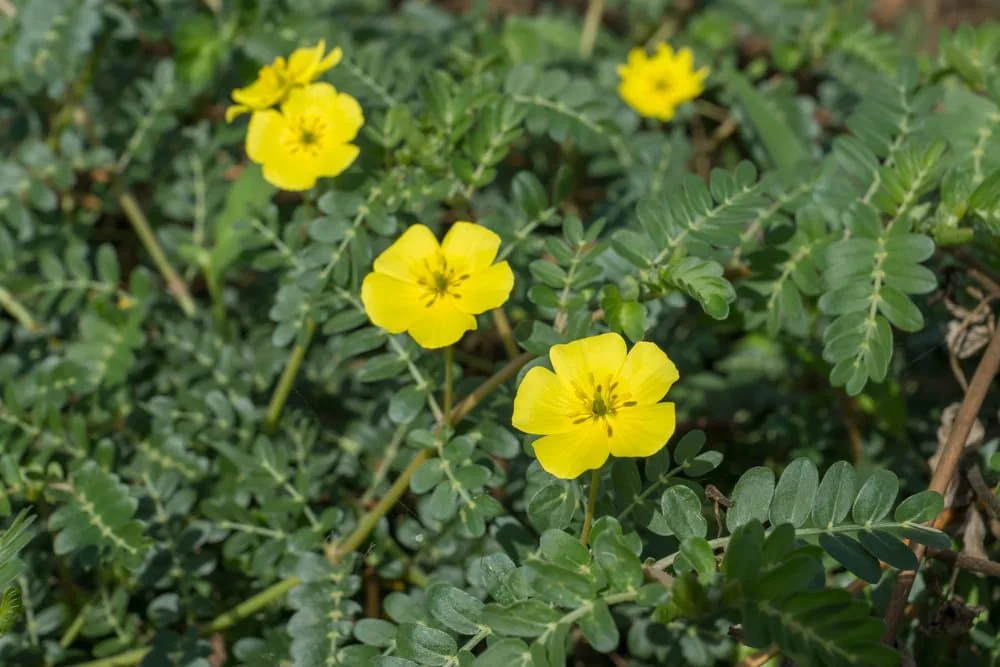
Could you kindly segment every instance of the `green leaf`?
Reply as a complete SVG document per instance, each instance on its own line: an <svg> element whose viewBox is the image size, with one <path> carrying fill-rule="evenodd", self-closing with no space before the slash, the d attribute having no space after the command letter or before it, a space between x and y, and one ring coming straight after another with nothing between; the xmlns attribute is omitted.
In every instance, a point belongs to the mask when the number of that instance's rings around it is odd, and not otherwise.
<svg viewBox="0 0 1000 667"><path fill-rule="evenodd" d="M898 523L926 523L936 518L944 508L944 500L940 493L926 490L909 497L901 502L895 511L894 518Z"/></svg>
<svg viewBox="0 0 1000 667"><path fill-rule="evenodd" d="M519 590L519 587L511 580L517 568L512 560L503 552L485 555L481 560L479 567L484 586L489 594L501 604L511 604L523 598L527 592Z"/></svg>
<svg viewBox="0 0 1000 667"><path fill-rule="evenodd" d="M445 632L427 626L410 623L402 623L398 629L396 643L398 654L402 657L411 659L422 665L440 666L446 664L448 660L458 654L458 647L454 639Z"/></svg>
<svg viewBox="0 0 1000 667"><path fill-rule="evenodd" d="M674 457L678 464L683 464L691 460L700 453L706 441L706 437L704 432L699 430L694 430L685 434L678 442L675 446Z"/></svg>
<svg viewBox="0 0 1000 667"><path fill-rule="evenodd" d="M599 563L607 575L611 588L624 591L638 588L643 582L642 566L638 557L626 543L623 537L611 529L598 532L592 541L592 548L595 560Z"/></svg>
<svg viewBox="0 0 1000 667"><path fill-rule="evenodd" d="M366 618L360 620L354 625L353 632L354 636L363 643L369 645L384 648L394 645L397 630L395 625L382 619Z"/></svg>
<svg viewBox="0 0 1000 667"><path fill-rule="evenodd" d="M436 584L427 589L426 603L430 614L444 626L459 634L473 635L479 631L478 619L484 607L483 603L463 591L448 584Z"/></svg>
<svg viewBox="0 0 1000 667"><path fill-rule="evenodd" d="M716 572L716 559L709 542L702 537L689 537L681 543L678 556L674 562L674 569L679 573L689 570L694 571L703 582L707 577Z"/></svg>
<svg viewBox="0 0 1000 667"><path fill-rule="evenodd" d="M575 608L596 598L597 592L596 585L593 580L578 572L551 563L531 562L526 566L530 574L529 579L531 586L538 596L556 605L566 608Z"/></svg>
<svg viewBox="0 0 1000 667"><path fill-rule="evenodd" d="M813 522L820 528L827 528L832 527L842 522L850 510L855 496L855 486L856 474L854 469L848 462L840 461L830 466L823 478L817 490L815 504L812 511Z"/></svg>
<svg viewBox="0 0 1000 667"><path fill-rule="evenodd" d="M864 548L875 557L892 567L903 570L917 570L918 562L914 553L903 543L891 535L883 531L876 530L874 531L863 531L858 534L859 541Z"/></svg>
<svg viewBox="0 0 1000 667"><path fill-rule="evenodd" d="M597 600L591 607L590 611L581 618L578 623L581 633L596 651L603 653L608 653L617 647L620 639L618 630L607 604L602 600Z"/></svg>
<svg viewBox="0 0 1000 667"><path fill-rule="evenodd" d="M491 645L472 662L472 667L516 667L520 666L527 667L532 664L532 657L530 649L523 641L515 639L504 639Z"/></svg>
<svg viewBox="0 0 1000 667"><path fill-rule="evenodd" d="M782 473L775 490L769 516L772 527L788 522L797 528L803 525L812 511L819 482L818 468L809 459L800 458L791 462Z"/></svg>
<svg viewBox="0 0 1000 667"><path fill-rule="evenodd" d="M809 151L792 129L788 119L782 118L782 113L741 74L730 70L726 76L732 90L748 115L750 120L775 164L780 169L793 169L809 158Z"/></svg>
<svg viewBox="0 0 1000 667"><path fill-rule="evenodd" d="M502 635L533 638L542 635L549 627L560 619L561 615L557 610L537 600L524 600L508 606L504 606L493 603L486 605L480 617L480 622L491 629L495 633Z"/></svg>
<svg viewBox="0 0 1000 667"><path fill-rule="evenodd" d="M843 534L837 533L824 533L819 536L819 543L830 555L858 577L870 583L876 583L880 580L882 573L879 562L852 539Z"/></svg>
<svg viewBox="0 0 1000 667"><path fill-rule="evenodd" d="M865 525L882 519L889 514L898 493L898 479L893 472L883 469L874 469L859 492L853 506L853 520L860 525Z"/></svg>
<svg viewBox="0 0 1000 667"><path fill-rule="evenodd" d="M661 500L661 508L665 522L672 534L682 541L691 537L704 537L707 530L707 521L702 513L702 504L696 493L689 487L682 485L675 485L668 488L664 493Z"/></svg>
<svg viewBox="0 0 1000 667"><path fill-rule="evenodd" d="M726 513L726 521L728 529L732 531L752 520L766 521L775 489L774 473L769 469L764 467L755 467L746 471L737 482L731 496L733 504Z"/></svg>
<svg viewBox="0 0 1000 667"><path fill-rule="evenodd" d="M574 484L562 482L554 482L542 488L533 495L528 504L528 515L534 525L543 530L550 528L562 529L570 524L578 506L578 497Z"/></svg>
<svg viewBox="0 0 1000 667"><path fill-rule="evenodd" d="M233 262L244 249L245 238L249 233L244 226L237 224L263 211L277 189L264 178L260 165L248 164L234 183L228 190L223 211L214 219L214 233L215 245L211 248L208 270L216 281L220 280L227 267Z"/></svg>
<svg viewBox="0 0 1000 667"><path fill-rule="evenodd" d="M546 559L561 565L572 568L577 568L585 566L590 563L590 554L578 539L560 530L550 529L543 533L540 540L540 550Z"/></svg>

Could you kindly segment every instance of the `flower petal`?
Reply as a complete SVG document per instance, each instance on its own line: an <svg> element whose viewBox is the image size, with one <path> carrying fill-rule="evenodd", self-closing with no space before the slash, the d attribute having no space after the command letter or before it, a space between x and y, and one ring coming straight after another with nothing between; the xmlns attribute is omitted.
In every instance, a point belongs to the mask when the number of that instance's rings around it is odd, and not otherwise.
<svg viewBox="0 0 1000 667"><path fill-rule="evenodd" d="M518 388L514 401L512 423L514 427L526 433L541 435L566 432L577 429L579 425L572 422L580 416L581 404L574 394L571 387L548 369L541 366L535 366L527 372Z"/></svg>
<svg viewBox="0 0 1000 667"><path fill-rule="evenodd" d="M327 151L316 159L316 168L320 176L332 177L341 173L349 167L357 157L359 153L359 148L352 144L339 144Z"/></svg>
<svg viewBox="0 0 1000 667"><path fill-rule="evenodd" d="M633 400L642 405L655 403L661 400L679 376L677 368L667 355L656 344L648 342L638 342L631 349L618 374L619 387L618 392L631 394L631 398L626 400Z"/></svg>
<svg viewBox="0 0 1000 667"><path fill-rule="evenodd" d="M613 430L610 440L610 452L617 457L648 457L660 451L674 433L676 426L675 403L659 403L658 404L621 409L610 421Z"/></svg>
<svg viewBox="0 0 1000 667"><path fill-rule="evenodd" d="M319 175L315 170L287 160L278 160L264 163L262 167L262 173L266 181L279 188L288 191L304 191L312 188L315 184Z"/></svg>
<svg viewBox="0 0 1000 667"><path fill-rule="evenodd" d="M322 82L296 88L290 91L282 104L281 109L286 116L300 115L308 111L312 106L320 106L325 115L329 114L330 110L338 106L338 94L335 88L327 83Z"/></svg>
<svg viewBox="0 0 1000 667"><path fill-rule="evenodd" d="M442 242L441 247L450 265L460 266L470 272L484 269L491 265L497 254L501 241L500 237L493 231L483 226L470 222L458 221L451 227Z"/></svg>
<svg viewBox="0 0 1000 667"><path fill-rule="evenodd" d="M626 343L618 333L607 333L582 339L565 344L554 345L550 350L550 358L556 374L585 394L590 395L597 384L605 387L616 378L626 358Z"/></svg>
<svg viewBox="0 0 1000 667"><path fill-rule="evenodd" d="M424 309L424 314L408 328L409 333L418 344L427 349L436 349L456 343L466 331L476 329L477 323L475 318L458 310L451 299L437 299L432 306Z"/></svg>
<svg viewBox="0 0 1000 667"><path fill-rule="evenodd" d="M260 164L273 161L282 161L284 157L279 140L280 134L285 130L287 123L281 114L274 110L254 111L249 122L246 139L246 149L248 157L253 161Z"/></svg>
<svg viewBox="0 0 1000 667"><path fill-rule="evenodd" d="M234 119L243 114L251 112L251 110L248 106L237 104L227 107L225 114L225 119L227 123L231 123Z"/></svg>
<svg viewBox="0 0 1000 667"><path fill-rule="evenodd" d="M584 424L568 432L544 436L533 443L534 452L542 468L554 476L563 479L573 479L586 471L600 468L606 461L610 452L608 439L602 425L592 421Z"/></svg>
<svg viewBox="0 0 1000 667"><path fill-rule="evenodd" d="M361 291L362 304L372 323L394 334L404 332L418 319L423 316L427 310L422 299L423 293L416 285L402 281L385 274L372 272L363 279Z"/></svg>
<svg viewBox="0 0 1000 667"><path fill-rule="evenodd" d="M460 298L456 299L456 306L463 312L471 314L478 314L501 306L507 301L514 284L514 275L508 263L504 262L490 266L486 269L474 273L457 287L456 291Z"/></svg>
<svg viewBox="0 0 1000 667"><path fill-rule="evenodd" d="M373 266L374 270L408 282L416 282L417 278L424 273L424 262L433 258L439 250L439 245L436 238L429 228L420 224L411 226L392 244L375 259Z"/></svg>
<svg viewBox="0 0 1000 667"><path fill-rule="evenodd" d="M308 84L319 74L318 67L322 59L325 48L325 41L321 40L315 46L296 49L289 57L287 63L287 74L290 80L300 85Z"/></svg>
<svg viewBox="0 0 1000 667"><path fill-rule="evenodd" d="M316 73L318 75L336 66L342 59L343 53L341 47L335 48L328 54L317 64Z"/></svg>
<svg viewBox="0 0 1000 667"><path fill-rule="evenodd" d="M333 141L346 143L352 141L357 135L364 122L363 110L355 98L345 93L339 93L333 102L329 112L334 126L329 131L329 138Z"/></svg>

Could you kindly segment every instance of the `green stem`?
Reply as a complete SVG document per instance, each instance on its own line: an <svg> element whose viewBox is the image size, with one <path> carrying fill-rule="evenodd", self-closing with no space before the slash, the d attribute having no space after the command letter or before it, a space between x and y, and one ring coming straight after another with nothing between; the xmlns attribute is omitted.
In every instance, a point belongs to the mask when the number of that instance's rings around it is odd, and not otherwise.
<svg viewBox="0 0 1000 667"><path fill-rule="evenodd" d="M325 549L326 556L329 561L335 563L345 554L355 551L368 537L379 521L398 501L408 489L410 480L421 465L436 454L433 450L425 449L419 452L390 488L382 499L368 512L362 516L353 532L344 541L328 544ZM488 395L508 380L514 377L520 369L536 356L525 352L509 362L447 413L447 423L453 425L458 423Z"/></svg>
<svg viewBox="0 0 1000 667"><path fill-rule="evenodd" d="M432 456L432 450L424 449L419 452L404 470L379 502L368 512L362 516L354 530L343 542L330 544L326 549L326 555L329 561L336 563L344 554L355 551L368 537L379 521L398 501L409 487L410 480L421 465Z"/></svg>
<svg viewBox="0 0 1000 667"><path fill-rule="evenodd" d="M276 429L281 413L293 386L300 367L305 357L316 328L314 320L308 320L306 324L306 335L303 343L296 343L282 373L268 407L264 428L266 432L272 432Z"/></svg>
<svg viewBox="0 0 1000 667"><path fill-rule="evenodd" d="M239 621L248 617L282 598L289 591L302 582L299 578L293 576L280 581L228 611L217 617L208 625L200 628L199 633L203 636L211 635L229 628ZM78 663L72 667L125 667L141 663L151 649L146 647L132 650L112 656L85 663Z"/></svg>
<svg viewBox="0 0 1000 667"><path fill-rule="evenodd" d="M89 602L80 611L74 620L61 637L59 641L60 648L65 649L69 648L73 643L82 629L90 608Z"/></svg>
<svg viewBox="0 0 1000 667"><path fill-rule="evenodd" d="M448 421L451 415L453 399L453 353L452 346L447 346L444 351L445 377L445 381L443 402L444 406L443 411L446 425L450 425Z"/></svg>
<svg viewBox="0 0 1000 667"><path fill-rule="evenodd" d="M196 312L196 307L186 285L176 272L159 243L146 217L133 196L127 192L122 192L119 196L119 202L124 213L132 225L144 246L151 256L155 264L167 283L168 289L173 295L183 311L189 317L193 317Z"/></svg>
<svg viewBox="0 0 1000 667"><path fill-rule="evenodd" d="M239 621L250 616L280 599L288 592L302 582L298 577L293 576L282 580L214 619L210 624L202 629L201 634L210 635L227 629Z"/></svg>
<svg viewBox="0 0 1000 667"><path fill-rule="evenodd" d="M584 20L579 49L580 56L584 58L588 58L592 55L603 16L604 6L604 0L589 0L587 9Z"/></svg>
<svg viewBox="0 0 1000 667"><path fill-rule="evenodd" d="M581 545L587 546L595 511L601 475L601 468L593 469L586 512L586 514L580 538Z"/></svg>
<svg viewBox="0 0 1000 667"><path fill-rule="evenodd" d="M31 332L36 332L41 330L41 325L36 321L28 310L4 287L0 286L0 306L5 310L26 329Z"/></svg>
<svg viewBox="0 0 1000 667"><path fill-rule="evenodd" d="M212 314L215 325L219 332L225 335L226 325L226 310L221 285L219 280L213 276L210 269L206 269L205 274L206 285L212 302Z"/></svg>

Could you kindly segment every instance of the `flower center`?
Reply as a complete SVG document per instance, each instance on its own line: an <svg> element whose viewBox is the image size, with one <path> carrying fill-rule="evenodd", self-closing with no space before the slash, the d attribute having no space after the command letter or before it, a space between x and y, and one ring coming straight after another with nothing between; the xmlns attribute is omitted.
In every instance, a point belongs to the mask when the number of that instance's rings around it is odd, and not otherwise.
<svg viewBox="0 0 1000 667"><path fill-rule="evenodd" d="M609 437L613 434L612 422L619 409L633 407L637 404L629 393L618 391L618 383L613 377L609 375L606 382L598 383L594 377L590 378L593 391L589 394L579 387L575 387L575 394L581 403L580 410L575 416L573 424L580 424L590 421L601 421Z"/></svg>
<svg viewBox="0 0 1000 667"><path fill-rule="evenodd" d="M670 87L670 81L665 76L654 81L653 86L655 92L662 93L667 91Z"/></svg>
<svg viewBox="0 0 1000 667"><path fill-rule="evenodd" d="M327 122L322 117L312 114L290 118L288 128L282 137L282 142L292 156L305 155L317 157L323 149L324 139L329 129Z"/></svg>
<svg viewBox="0 0 1000 667"><path fill-rule="evenodd" d="M457 268L448 264L447 258L440 254L432 263L431 259L424 259L424 274L417 279L417 283L424 289L426 301L424 306L430 308L439 298L450 297L460 300L461 294L457 291L461 284L470 277L469 274L460 274Z"/></svg>

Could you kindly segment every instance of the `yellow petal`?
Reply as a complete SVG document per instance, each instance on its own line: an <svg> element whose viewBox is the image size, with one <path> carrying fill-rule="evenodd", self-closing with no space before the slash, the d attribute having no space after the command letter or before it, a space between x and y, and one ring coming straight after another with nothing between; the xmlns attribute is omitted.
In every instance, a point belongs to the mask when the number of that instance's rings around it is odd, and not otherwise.
<svg viewBox="0 0 1000 667"><path fill-rule="evenodd" d="M423 316L411 325L408 329L409 333L418 344L427 349L435 349L448 346L457 342L465 332L476 328L477 324L473 316L460 312L453 304L453 300L438 298L431 307L425 308Z"/></svg>
<svg viewBox="0 0 1000 667"><path fill-rule="evenodd" d="M295 116L304 114L313 107L319 107L326 115L330 115L331 110L338 107L338 95L334 87L330 84L322 82L292 89L281 106L282 113L288 116Z"/></svg>
<svg viewBox="0 0 1000 667"><path fill-rule="evenodd" d="M361 299L366 312L374 324L394 334L404 332L418 319L424 315L426 310L423 299L423 292L415 285L381 273L373 272L367 275L362 282Z"/></svg>
<svg viewBox="0 0 1000 667"><path fill-rule="evenodd" d="M617 413L610 421L612 432L610 440L610 452L617 457L648 457L662 449L676 429L675 403L658 403L658 404L619 409Z"/></svg>
<svg viewBox="0 0 1000 667"><path fill-rule="evenodd" d="M489 266L495 258L501 242L500 237L493 231L480 225L469 222L459 221L452 226L443 240L441 247L450 265L462 266L469 271L481 270Z"/></svg>
<svg viewBox="0 0 1000 667"><path fill-rule="evenodd" d="M265 162L262 166L262 173L266 181L279 188L288 191L304 191L314 187L319 175L314 169L306 168L299 164L284 160Z"/></svg>
<svg viewBox="0 0 1000 667"><path fill-rule="evenodd" d="M414 282L424 273L424 262L433 259L439 251L439 245L436 238L429 228L423 225L417 224L409 227L400 237L375 259L373 266L375 271L389 275L399 279Z"/></svg>
<svg viewBox="0 0 1000 667"><path fill-rule="evenodd" d="M628 393L632 395L630 399L642 405L656 403L664 397L671 386L680 377L677 368L665 353L655 344L648 342L638 342L633 346L619 372L618 377L619 385L618 394Z"/></svg>
<svg viewBox="0 0 1000 667"><path fill-rule="evenodd" d="M512 421L514 427L526 433L541 435L546 434L560 433L575 429L580 425L572 423L581 416L581 402L575 396L571 387L546 368L537 365L527 372L517 390L514 402Z"/></svg>
<svg viewBox="0 0 1000 667"><path fill-rule="evenodd" d="M333 126L329 132L330 140L346 143L353 140L364 123L364 118L362 108L356 99L345 93L338 93L331 106L329 113Z"/></svg>
<svg viewBox="0 0 1000 667"><path fill-rule="evenodd" d="M308 84L319 74L317 67L321 61L325 47L325 41L321 40L318 44L312 47L304 47L295 50L288 58L287 71L288 77L297 84L302 85Z"/></svg>
<svg viewBox="0 0 1000 667"><path fill-rule="evenodd" d="M359 148L351 144L338 144L318 157L316 161L316 168L320 176L332 177L341 173L349 167L357 157L359 153Z"/></svg>
<svg viewBox="0 0 1000 667"><path fill-rule="evenodd" d="M246 139L246 149L248 156L252 161L262 164L270 161L283 159L279 138L286 127L286 121L277 111L271 110L253 112L248 127Z"/></svg>
<svg viewBox="0 0 1000 667"><path fill-rule="evenodd" d="M329 70L337 65L342 59L343 52L341 48L337 47L324 57L318 64L316 70L317 75Z"/></svg>
<svg viewBox="0 0 1000 667"><path fill-rule="evenodd" d="M535 454L542 468L554 476L563 479L573 479L586 471L600 468L608 458L610 451L609 443L606 433L601 424L590 421L573 430L562 433L544 436L533 443Z"/></svg>
<svg viewBox="0 0 1000 667"><path fill-rule="evenodd" d="M565 344L554 345L550 351L550 358L556 374L579 390L589 395L597 384L607 387L616 377L626 358L626 346L622 337L615 333L608 333L582 339Z"/></svg>
<svg viewBox="0 0 1000 667"><path fill-rule="evenodd" d="M237 105L232 105L227 108L225 114L225 119L227 123L231 123L237 117L245 113L249 113L251 109L245 105L235 104Z"/></svg>
<svg viewBox="0 0 1000 667"><path fill-rule="evenodd" d="M460 298L456 299L456 305L461 311L471 314L479 314L498 307L507 301L514 284L514 275L508 263L503 262L471 274L469 278L457 287L456 291Z"/></svg>

